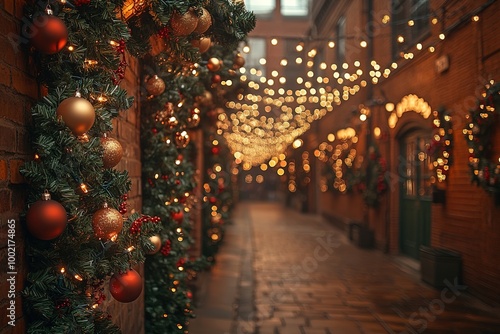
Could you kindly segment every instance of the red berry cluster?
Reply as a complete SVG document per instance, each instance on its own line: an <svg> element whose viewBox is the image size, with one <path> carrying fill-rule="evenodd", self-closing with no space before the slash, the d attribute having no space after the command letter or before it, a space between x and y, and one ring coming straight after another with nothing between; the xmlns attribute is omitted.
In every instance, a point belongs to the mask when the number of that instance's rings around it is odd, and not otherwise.
<svg viewBox="0 0 500 334"><path fill-rule="evenodd" d="M86 5L90 4L91 0L75 0L74 2L75 6L79 6Z"/></svg>
<svg viewBox="0 0 500 334"><path fill-rule="evenodd" d="M161 249L161 251L162 255L167 256L170 254L171 250L171 241L169 240L167 240Z"/></svg>
<svg viewBox="0 0 500 334"><path fill-rule="evenodd" d="M114 71L115 75L113 79L113 84L117 85L123 80L125 76L125 72L126 68L128 65L125 59L125 53L126 47L124 39L120 40L118 45L116 48L117 53L121 56L121 60L119 65L117 69Z"/></svg>
<svg viewBox="0 0 500 334"><path fill-rule="evenodd" d="M167 26L164 27L158 31L158 34L160 38L168 38L169 34L169 30Z"/></svg>
<svg viewBox="0 0 500 334"><path fill-rule="evenodd" d="M57 310L59 310L63 308L69 307L71 304L69 300L69 299L66 298L66 299L61 300L57 302L56 306L55 306Z"/></svg>
<svg viewBox="0 0 500 334"><path fill-rule="evenodd" d="M126 213L127 213L127 204L128 196L129 195L125 194L121 196L122 200L123 200L119 207L119 211L122 215Z"/></svg>
<svg viewBox="0 0 500 334"><path fill-rule="evenodd" d="M186 259L185 258L181 258L177 261L176 266L179 267L183 267L185 265L186 261Z"/></svg>
<svg viewBox="0 0 500 334"><path fill-rule="evenodd" d="M141 232L141 228L143 224L144 223L148 222L155 223L159 223L161 219L157 216L151 217L152 216L143 215L134 221L131 225L130 229L129 229L132 234L137 234Z"/></svg>

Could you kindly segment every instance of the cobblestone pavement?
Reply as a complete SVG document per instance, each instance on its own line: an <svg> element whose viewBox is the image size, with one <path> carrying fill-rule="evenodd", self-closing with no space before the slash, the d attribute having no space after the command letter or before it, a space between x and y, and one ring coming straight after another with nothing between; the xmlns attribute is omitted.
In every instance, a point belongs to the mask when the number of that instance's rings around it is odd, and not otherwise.
<svg viewBox="0 0 500 334"><path fill-rule="evenodd" d="M236 297L236 317L231 327L224 331L211 329L219 321L202 315L211 307L209 302L201 307L201 318L193 322L204 323L203 330L191 331L192 334L372 334L389 333L393 334L436 333L485 334L500 333L500 310L489 307L467 293L467 287L456 282L448 282L447 287L441 290L436 289L421 282L417 272L377 250L363 250L351 245L342 232L316 216L300 214L283 208L278 204L254 203L240 203L236 213L232 233L247 235L238 242L239 268L236 291L232 290ZM226 247L223 252L232 251L232 247Z"/></svg>

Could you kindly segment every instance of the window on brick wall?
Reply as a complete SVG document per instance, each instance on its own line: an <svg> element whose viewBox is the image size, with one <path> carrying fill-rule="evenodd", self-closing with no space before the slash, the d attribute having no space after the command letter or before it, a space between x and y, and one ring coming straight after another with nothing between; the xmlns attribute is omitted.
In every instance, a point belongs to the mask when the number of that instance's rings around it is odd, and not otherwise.
<svg viewBox="0 0 500 334"><path fill-rule="evenodd" d="M430 29L429 24L429 0L393 0L392 5L392 32L393 52L394 56L399 56L400 53L413 46L426 36Z"/></svg>
<svg viewBox="0 0 500 334"><path fill-rule="evenodd" d="M336 29L336 63L339 67L345 62L346 54L346 19L345 17L341 17L337 22Z"/></svg>
<svg viewBox="0 0 500 334"><path fill-rule="evenodd" d="M285 54L288 59L287 66L282 68L285 73L286 71L286 76L292 80L287 81L286 88L297 89L302 86L296 82L298 77L304 78L304 64L302 63L300 64L296 62L296 58L300 57L303 61L305 58L305 49L299 52L296 48L297 46L297 41L291 40L285 40Z"/></svg>
<svg viewBox="0 0 500 334"><path fill-rule="evenodd" d="M276 6L275 0L245 0L245 5L247 10L252 11L257 16L269 16L274 10Z"/></svg>
<svg viewBox="0 0 500 334"><path fill-rule="evenodd" d="M245 67L249 69L253 68L260 72L259 74L266 77L266 70L265 66L260 63L262 58L266 58L266 38L248 38L247 43L250 48L250 52L245 56L246 63ZM256 80L260 76L256 76L249 74L252 79Z"/></svg>
<svg viewBox="0 0 500 334"><path fill-rule="evenodd" d="M284 1L282 0L281 3L281 14L284 16L289 16L300 17L307 16L308 14L309 8L309 0L288 0Z"/></svg>

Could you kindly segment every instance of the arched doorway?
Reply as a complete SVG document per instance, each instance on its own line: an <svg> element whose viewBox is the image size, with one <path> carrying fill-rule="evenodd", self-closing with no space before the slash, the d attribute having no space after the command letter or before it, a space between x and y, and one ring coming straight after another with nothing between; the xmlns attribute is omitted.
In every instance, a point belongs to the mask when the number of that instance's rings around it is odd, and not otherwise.
<svg viewBox="0 0 500 334"><path fill-rule="evenodd" d="M431 172L429 166L431 163L429 155L427 153L427 147L431 140L431 132L423 130L415 130L405 134L401 139L400 146L401 168L400 168L402 179L400 183L399 215L400 247L400 252L405 255L418 259L420 245L430 245L432 191L431 180Z"/></svg>

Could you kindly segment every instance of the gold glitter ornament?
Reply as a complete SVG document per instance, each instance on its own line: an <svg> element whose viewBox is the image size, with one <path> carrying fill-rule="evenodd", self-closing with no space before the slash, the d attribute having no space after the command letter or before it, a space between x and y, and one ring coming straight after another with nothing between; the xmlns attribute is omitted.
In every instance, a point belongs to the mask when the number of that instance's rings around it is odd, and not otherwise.
<svg viewBox="0 0 500 334"><path fill-rule="evenodd" d="M157 96L162 94L165 90L166 86L164 81L158 75L154 75L154 76L148 79L146 83L146 88L147 92L151 95Z"/></svg>
<svg viewBox="0 0 500 334"><path fill-rule="evenodd" d="M204 8L202 8L202 15L198 18L198 22L196 27L194 31L200 34L202 34L207 31L212 24L212 18L210 13Z"/></svg>
<svg viewBox="0 0 500 334"><path fill-rule="evenodd" d="M95 237L99 239L112 240L116 238L121 231L123 226L123 218L119 211L109 207L107 203L104 203L103 207L94 213L92 219L92 225L94 232Z"/></svg>
<svg viewBox="0 0 500 334"><path fill-rule="evenodd" d="M103 164L104 168L112 168L116 166L120 161L123 155L123 149L119 141L113 138L108 137L105 135L101 140L101 144L103 148Z"/></svg>
<svg viewBox="0 0 500 334"><path fill-rule="evenodd" d="M179 14L178 12L174 12L170 21L170 25L174 34L177 36L186 36L192 33L196 29L198 22L198 18L196 14L192 8L183 14Z"/></svg>

